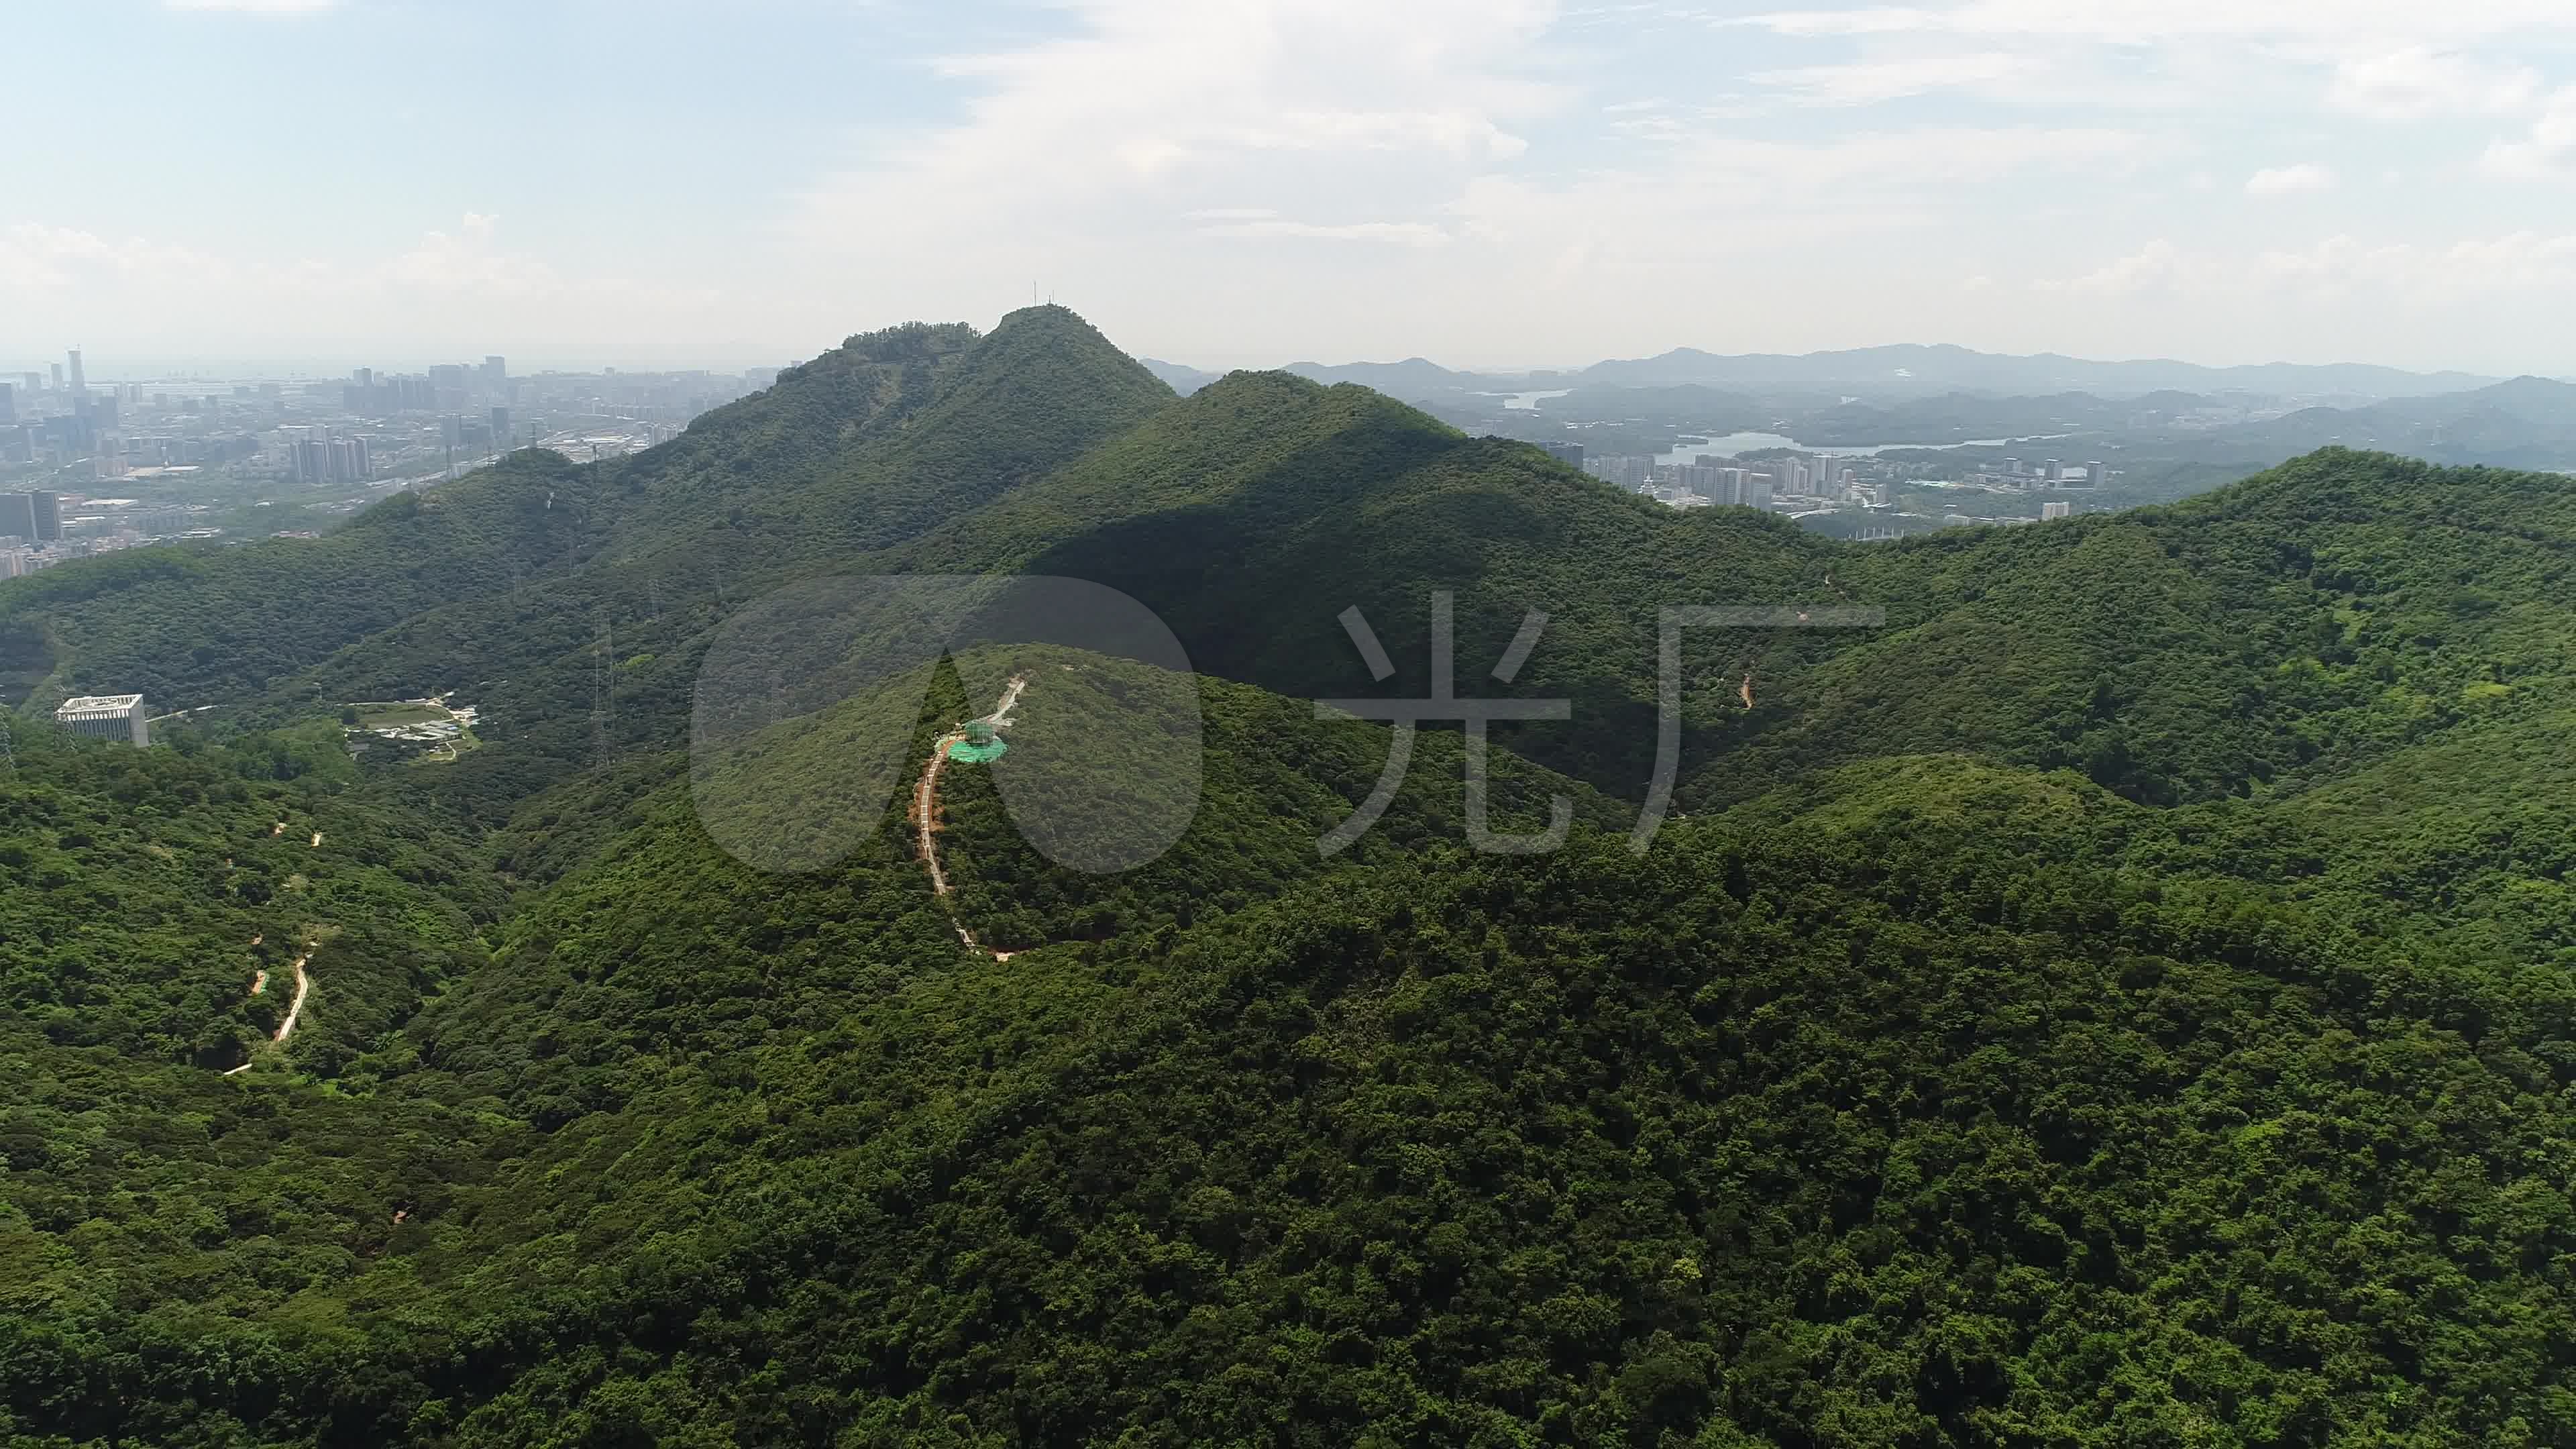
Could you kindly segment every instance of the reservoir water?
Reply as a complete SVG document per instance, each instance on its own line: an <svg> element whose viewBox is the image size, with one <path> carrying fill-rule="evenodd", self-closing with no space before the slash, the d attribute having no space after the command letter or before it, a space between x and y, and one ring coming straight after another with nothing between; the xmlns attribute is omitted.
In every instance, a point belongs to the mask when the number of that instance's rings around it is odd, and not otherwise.
<svg viewBox="0 0 2576 1449"><path fill-rule="evenodd" d="M1968 447L1991 447L2048 441L2045 437L2001 438L1942 443L1913 443L1903 442L1864 446L1804 446L1788 436L1762 432L1739 432L1709 438L1703 442L1689 442L1655 457L1659 464L1687 465L1698 455L1730 456L1761 449L1789 449L1815 456L1842 457L1873 456L1889 450L1918 448L1944 450Z"/></svg>

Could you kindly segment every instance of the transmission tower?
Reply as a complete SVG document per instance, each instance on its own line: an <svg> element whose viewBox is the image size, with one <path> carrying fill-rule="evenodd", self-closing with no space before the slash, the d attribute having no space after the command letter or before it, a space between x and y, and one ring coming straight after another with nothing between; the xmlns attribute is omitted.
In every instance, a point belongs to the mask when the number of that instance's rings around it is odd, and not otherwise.
<svg viewBox="0 0 2576 1449"><path fill-rule="evenodd" d="M610 659L611 633L608 619L604 611L599 620L599 633L595 642L593 709L592 713L594 765L605 764L609 757L609 725L613 699L613 685Z"/></svg>

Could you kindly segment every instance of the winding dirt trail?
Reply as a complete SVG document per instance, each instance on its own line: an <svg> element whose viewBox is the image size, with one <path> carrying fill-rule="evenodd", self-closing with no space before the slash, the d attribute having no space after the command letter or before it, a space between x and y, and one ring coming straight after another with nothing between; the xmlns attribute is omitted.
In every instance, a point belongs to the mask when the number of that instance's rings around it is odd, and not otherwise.
<svg viewBox="0 0 2576 1449"><path fill-rule="evenodd" d="M298 956L293 963L296 990L287 1015L272 1038L274 1044L283 1045L288 1039L297 1024L305 1004L312 980L305 967L310 955L309 946L306 954Z"/></svg>
<svg viewBox="0 0 2576 1449"><path fill-rule="evenodd" d="M935 838L938 815L937 785L950 745L964 738L963 726L936 739L916 789L913 810L917 832L917 847L935 894L944 903L951 890L938 857ZM1027 685L1025 675L1014 675L992 711L980 719L998 731L1011 725L1009 714ZM992 950L981 945L964 922L957 920L951 907L951 922L964 944L1001 962L1016 953Z"/></svg>
<svg viewBox="0 0 2576 1449"><path fill-rule="evenodd" d="M299 1022L311 985L311 978L306 967L316 943L308 940L304 954L299 955L292 964L296 985L295 993L286 1016L272 1035L271 1045L284 1045ZM257 994L264 990L268 973L262 970L257 972L251 994ZM227 1076L246 1072L254 1063L256 1057L223 1072Z"/></svg>

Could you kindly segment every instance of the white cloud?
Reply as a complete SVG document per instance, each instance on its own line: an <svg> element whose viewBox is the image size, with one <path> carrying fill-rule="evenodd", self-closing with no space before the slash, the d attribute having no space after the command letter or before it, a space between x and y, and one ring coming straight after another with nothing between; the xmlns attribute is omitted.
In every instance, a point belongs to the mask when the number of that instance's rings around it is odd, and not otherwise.
<svg viewBox="0 0 2576 1449"><path fill-rule="evenodd" d="M103 338L114 315L138 336L336 329L613 339L709 337L801 349L904 315L991 320L1041 283L1127 345L1202 363L1421 352L1464 364L1704 345L1790 350L1906 338L2208 356L2275 348L2286 309L2313 295L2478 296L2457 325L2426 310L2351 307L2349 324L2305 313L2291 336L2390 362L2542 354L2576 324L2559 241L2511 234L2462 243L2479 200L2433 196L2479 158L2498 177L2576 176L2576 106L2549 91L2576 79L2576 0L1436 0L1038 0L945 32L966 53L920 64L942 92L920 107L824 90L797 100L808 137L874 114L829 174L777 190L764 168L702 178L699 204L671 227L538 249L523 234L584 235L575 194L514 201L508 226L473 217L396 244L334 242L324 261L281 261L251 197L167 231L73 190L19 197L0 226L0 311L15 333ZM2225 247L2255 193L2280 227L2321 211L2288 198L2332 164L2383 231L2261 252L2273 235ZM673 103L709 135L738 123L726 73ZM2173 240L2096 252L2101 227L2142 214ZM685 256L735 294L721 311L675 277ZM2526 310L2461 275L2526 278L2541 301ZM322 9L316 0L195 0L205 8ZM1995 306L2046 276L2049 306ZM385 170L418 164L406 134ZM2370 118L2446 124L2381 130Z"/></svg>
<svg viewBox="0 0 2576 1449"><path fill-rule="evenodd" d="M1945 7L1870 7L1785 11L1751 16L1741 22L1792 36L1818 37L1932 33L2069 38L2138 46L2191 38L2299 40L2347 48L2369 41L2439 43L2530 32L2576 31L2576 16L2562 0L2453 0L2443 5L2415 0L2054 0L1967 0Z"/></svg>
<svg viewBox="0 0 2576 1449"><path fill-rule="evenodd" d="M1419 247L1445 246L1452 238L1438 227L1420 223L1371 222L1348 224L1321 224L1275 219L1237 221L1200 227L1197 234L1212 237L1269 237L1351 241L1379 241Z"/></svg>
<svg viewBox="0 0 2576 1449"><path fill-rule="evenodd" d="M2064 280L2043 280L2032 283L2035 290L2049 292L2109 294L2128 296L2164 289L2175 285L2186 270L2185 260L2176 245L2163 238L2147 242L2138 252L2113 261L2092 272Z"/></svg>
<svg viewBox="0 0 2576 1449"><path fill-rule="evenodd" d="M2249 177L2244 186L2246 194L2257 197L2269 197L2331 190L2337 185L2337 176L2328 168L2310 162L2259 170Z"/></svg>
<svg viewBox="0 0 2576 1449"><path fill-rule="evenodd" d="M1342 110L1291 111L1263 118L1258 122L1209 131L1207 139L1220 145L1260 150L1363 150L1386 151L1425 150L1456 156L1501 159L1521 154L1527 142L1502 130L1485 117L1463 110L1452 110L1367 112Z"/></svg>
<svg viewBox="0 0 2576 1449"><path fill-rule="evenodd" d="M394 255L355 260L283 259L263 254L233 259L147 238L111 239L77 228L25 223L0 228L0 303L22 311L50 299L67 299L148 336L171 315L182 314L199 326L237 328L244 336L264 335L278 317L310 316L317 308L340 312L352 323L416 332L425 319L441 317L484 324L505 315L521 323L592 329L622 312L642 319L695 315L719 303L721 294L702 288L655 286L609 275L566 275L543 262L497 246L497 217L467 212L455 231L433 230Z"/></svg>
<svg viewBox="0 0 2576 1449"><path fill-rule="evenodd" d="M1761 71L1749 77L1754 83L1785 90L1796 103L1823 106L1865 105L1952 88L1987 86L2035 71L2039 64L2034 58L1997 52L1926 57Z"/></svg>
<svg viewBox="0 0 2576 1449"><path fill-rule="evenodd" d="M1373 0L1069 0L1075 35L943 62L943 72L984 82L961 124L891 138L883 153L807 189L786 225L790 237L828 257L865 247L872 269L905 276L949 296L1010 297L1013 277L1154 271L1140 256L1168 243L1173 212L1261 209L1263 217L1218 218L1181 236L1302 236L1436 246L1438 205L1472 177L1524 154L1523 122L1564 111L1575 97L1522 76L1518 65L1552 16L1552 0L1422 0L1392 7ZM1323 212L1372 218L1349 226L1283 219Z"/></svg>
<svg viewBox="0 0 2576 1449"><path fill-rule="evenodd" d="M2252 273L2259 286L2288 289L2310 300L2337 303L2359 298L2438 305L2477 297L2511 296L2537 303L2539 292L2563 292L2576 286L2576 234L2549 235L2525 231L2462 240L2443 246L2396 243L2367 244L2341 234L2300 250L2263 252Z"/></svg>
<svg viewBox="0 0 2576 1449"><path fill-rule="evenodd" d="M2343 233L2303 246L2232 256L2186 251L2161 238L2079 277L2034 282L2035 291L2133 299L2163 295L2198 300L2277 301L2347 304L2358 297L2379 302L2439 306L2478 298L2509 297L2536 303L2544 296L2576 301L2576 233L2548 234L2528 230L2430 245L2408 242L2365 242Z"/></svg>
<svg viewBox="0 0 2576 1449"><path fill-rule="evenodd" d="M183 247L136 237L114 241L84 230L22 222L0 229L0 293L30 294L71 289L85 282L104 279L114 286L142 282L170 282L221 285L228 281L230 269L213 257Z"/></svg>
<svg viewBox="0 0 2576 1449"><path fill-rule="evenodd" d="M2547 180L2576 175L2576 85L2562 89L2551 97L2523 140L2493 142L2482 157L2481 168L2490 175L2512 180Z"/></svg>
<svg viewBox="0 0 2576 1449"><path fill-rule="evenodd" d="M335 8L340 0L164 0L165 7L176 10L207 12L227 12L278 15L316 13Z"/></svg>
<svg viewBox="0 0 2576 1449"><path fill-rule="evenodd" d="M2085 127L1927 128L1905 131L1880 131L1812 144L1759 141L1718 135L1703 139L1687 156L1688 171L1697 176L1759 186L1773 196L1851 187L1911 190L1993 180L2029 171L2060 172L2072 169L2118 169L2156 153L2159 143L2137 132Z"/></svg>
<svg viewBox="0 0 2576 1449"><path fill-rule="evenodd" d="M2494 65L2454 52L2443 52L2419 45L2340 61L2327 94L2328 104L2338 110L2380 119L2403 120L2450 114L2508 114L2530 106L2539 92L2539 75L2526 65Z"/></svg>

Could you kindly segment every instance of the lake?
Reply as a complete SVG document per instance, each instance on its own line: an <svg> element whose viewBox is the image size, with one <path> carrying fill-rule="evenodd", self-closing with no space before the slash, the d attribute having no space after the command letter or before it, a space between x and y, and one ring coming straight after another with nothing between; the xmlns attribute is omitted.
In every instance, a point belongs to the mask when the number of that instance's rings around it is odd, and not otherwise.
<svg viewBox="0 0 2576 1449"><path fill-rule="evenodd" d="M1509 393L1485 392L1475 395L1487 397L1501 397L1505 399L1504 408L1514 410L1535 410L1540 401L1566 396L1570 393L1570 389Z"/></svg>
<svg viewBox="0 0 2576 1449"><path fill-rule="evenodd" d="M1730 456L1761 449L1790 449L1813 456L1844 457L1873 456L1888 450L1915 448L1944 450L1968 447L1992 447L2048 441L2041 437L1987 439L1945 443L1894 443L1866 446L1806 446L1785 435L1757 432L1739 432L1709 438L1706 442L1688 443L1655 457L1659 464L1688 465L1699 454Z"/></svg>

